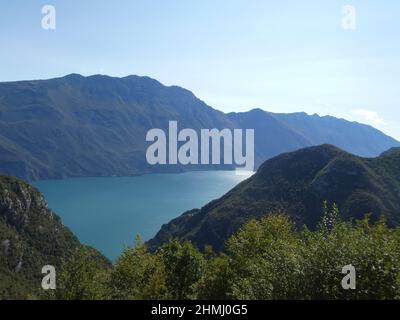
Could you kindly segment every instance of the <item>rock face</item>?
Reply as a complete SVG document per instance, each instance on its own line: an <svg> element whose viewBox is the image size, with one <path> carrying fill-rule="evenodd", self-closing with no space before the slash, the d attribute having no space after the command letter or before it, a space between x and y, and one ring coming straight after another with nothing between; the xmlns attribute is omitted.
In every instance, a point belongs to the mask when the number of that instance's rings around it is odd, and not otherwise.
<svg viewBox="0 0 400 320"><path fill-rule="evenodd" d="M151 166L146 162L145 152L148 145L145 138L148 129L159 128L167 131L168 121L177 120L178 128L207 129L239 128L255 130L255 162L257 166L267 159L282 153L317 144L329 143L361 156L376 156L391 147L400 146L399 142L368 126L330 117L310 116L304 113L286 114L276 114L257 109L247 112L226 114L212 108L197 98L190 91L174 86L168 87L149 77L130 76L119 78L98 75L87 77L73 74L60 78L46 80L0 83L0 172L26 180L90 176L115 176L162 172L179 172L184 170L197 169L179 165L169 166ZM200 169L213 169L212 165Z"/></svg>
<svg viewBox="0 0 400 320"><path fill-rule="evenodd" d="M61 259L67 257L81 245L78 240L62 223L60 219L49 209L45 200L39 191L22 181L9 177L0 176L0 298L23 298L34 297L40 287L42 275L41 270L44 265L50 265L59 266Z"/></svg>
<svg viewBox="0 0 400 320"><path fill-rule="evenodd" d="M323 202L336 203L344 219L361 218L370 213L373 220L377 219L383 214L390 226L400 226L400 148L394 148L376 158L363 158L355 156L330 145L323 145L280 155L262 164L256 174L241 183L221 198L211 202L202 208L190 211L164 225L155 237L148 242L153 249L173 237L183 240L188 239L200 248L210 244L217 250L222 250L226 240L250 218L259 218L264 215L280 211L288 214L300 225L305 224L312 229L320 220Z"/></svg>

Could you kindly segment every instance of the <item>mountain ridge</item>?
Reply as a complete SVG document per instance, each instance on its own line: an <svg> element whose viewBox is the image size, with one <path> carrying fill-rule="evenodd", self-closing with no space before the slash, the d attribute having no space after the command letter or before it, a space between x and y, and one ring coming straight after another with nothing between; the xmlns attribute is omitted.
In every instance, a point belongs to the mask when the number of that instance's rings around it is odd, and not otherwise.
<svg viewBox="0 0 400 320"><path fill-rule="evenodd" d="M103 75L83 76L76 73L62 77L42 80L29 80L0 83L0 172L26 180L51 179L92 176L118 176L154 173L180 172L190 170L233 169L233 166L151 166L146 162L145 151L149 144L145 140L146 132L153 128L167 129L169 120L177 120L179 128L192 128L197 131L203 128L255 129L255 162L256 168L264 161L283 152L292 151L305 147L325 143L331 143L351 152L366 156L376 156L391 147L400 146L400 142L369 126L333 118L314 118L303 113L287 114L272 113L258 109L240 113L224 113L208 105L188 90L177 86L166 86L152 78L132 75L121 78Z"/></svg>
<svg viewBox="0 0 400 320"><path fill-rule="evenodd" d="M259 218L272 213L283 212L287 214L300 226L304 224L313 229L321 218L323 204L326 200L330 205L337 204L343 219L360 219L370 212L372 220L378 220L382 214L386 218L388 225L392 227L400 225L400 147L375 158L365 158L356 156L331 145L323 145L305 148L292 152L284 153L264 162L253 176L238 185L220 198L210 202L200 209L193 209L164 225L154 238L149 241L149 246L154 249L172 237L181 240L191 240L197 247L202 248L206 245L211 245L218 251L223 249L225 241L247 221L251 218Z"/></svg>

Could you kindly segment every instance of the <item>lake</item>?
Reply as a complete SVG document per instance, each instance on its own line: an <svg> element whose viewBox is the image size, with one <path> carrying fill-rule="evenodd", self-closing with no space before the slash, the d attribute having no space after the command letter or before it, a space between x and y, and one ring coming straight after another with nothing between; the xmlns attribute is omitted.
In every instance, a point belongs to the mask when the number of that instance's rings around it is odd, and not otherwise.
<svg viewBox="0 0 400 320"><path fill-rule="evenodd" d="M163 224L178 216L187 210L201 207L210 201L221 196L248 176L236 175L234 171L200 171L175 174L153 174L131 177L79 178L56 180L37 181L33 183L45 196L51 209L62 218L64 224L72 230L82 243L93 246L112 260L119 256L125 246L134 244L135 235L140 234L143 240L147 240L154 236Z"/></svg>

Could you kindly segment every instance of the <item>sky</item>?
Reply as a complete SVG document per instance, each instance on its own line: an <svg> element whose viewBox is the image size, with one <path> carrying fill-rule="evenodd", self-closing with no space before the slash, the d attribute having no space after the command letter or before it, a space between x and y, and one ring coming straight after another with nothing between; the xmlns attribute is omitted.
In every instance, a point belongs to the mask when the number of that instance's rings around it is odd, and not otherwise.
<svg viewBox="0 0 400 320"><path fill-rule="evenodd" d="M306 112L310 114L329 115L369 124L400 140L400 0L302 0L116 0L67 0L20 0L16 1L0 1L0 81L9 81L52 78L74 73L86 75L105 74L112 76L124 76L133 74L150 76L167 85L178 85L188 89L212 107L227 112L238 112L258 108L274 112ZM56 11L55 29L45 30L42 25L44 5L52 5ZM343 11L345 6L351 6L351 11Z"/></svg>

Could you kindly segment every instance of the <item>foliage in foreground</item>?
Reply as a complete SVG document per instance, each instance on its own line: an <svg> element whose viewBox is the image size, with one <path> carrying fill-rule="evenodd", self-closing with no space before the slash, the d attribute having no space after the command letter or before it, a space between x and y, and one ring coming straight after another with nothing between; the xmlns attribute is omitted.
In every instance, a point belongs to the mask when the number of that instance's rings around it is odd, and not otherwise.
<svg viewBox="0 0 400 320"><path fill-rule="evenodd" d="M145 246L138 240L135 246L126 249L112 267L101 266L90 259L90 252L85 252L85 248L78 251L71 260L64 263L61 274L58 279L58 288L52 298L63 299L400 299L400 229L389 229L383 220L373 224L369 222L367 216L363 221L351 222L343 222L338 219L337 208L331 210L325 209L325 215L316 231L311 231L305 228L299 232L294 225L285 215L269 215L260 220L251 220L236 234L228 241L226 251L217 255L208 247L202 253L189 242L181 243L174 239L154 253L150 253ZM352 264L356 270L356 290L343 290L341 283L343 278L342 267Z"/></svg>

